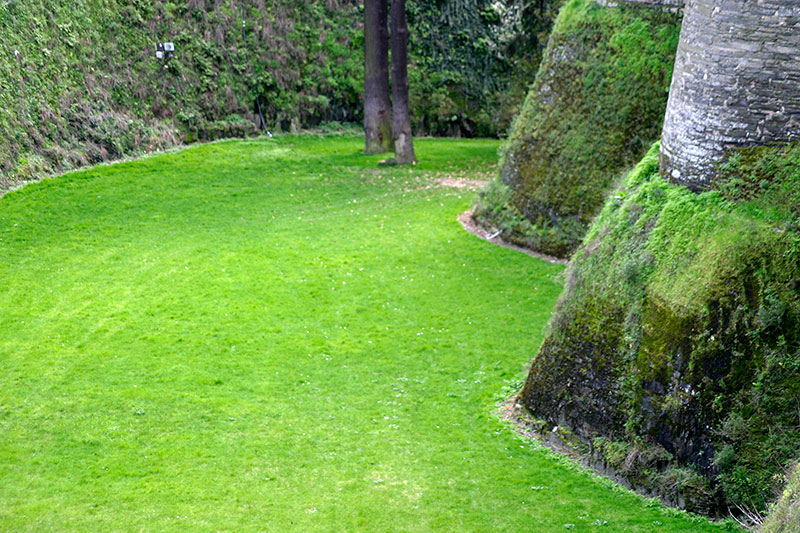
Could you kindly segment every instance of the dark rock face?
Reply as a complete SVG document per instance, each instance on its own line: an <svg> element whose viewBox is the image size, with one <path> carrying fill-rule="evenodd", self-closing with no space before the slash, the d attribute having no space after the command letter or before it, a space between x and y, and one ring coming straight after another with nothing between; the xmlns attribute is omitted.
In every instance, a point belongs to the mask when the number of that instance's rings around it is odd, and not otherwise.
<svg viewBox="0 0 800 533"><path fill-rule="evenodd" d="M794 0L687 0L662 137L660 163L662 176L696 191L712 187L717 166L732 149L745 146L800 140L800 10L800 4Z"/></svg>

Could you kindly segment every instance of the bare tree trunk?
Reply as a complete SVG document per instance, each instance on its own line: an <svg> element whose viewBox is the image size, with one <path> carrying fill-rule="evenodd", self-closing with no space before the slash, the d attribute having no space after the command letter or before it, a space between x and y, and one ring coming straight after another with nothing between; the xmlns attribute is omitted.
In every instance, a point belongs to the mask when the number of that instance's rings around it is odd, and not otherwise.
<svg viewBox="0 0 800 533"><path fill-rule="evenodd" d="M391 13L392 85L393 123L395 164L407 164L416 162L411 131L409 108L409 88L407 64L408 60L407 48L408 38L408 32L406 18L405 0L392 0Z"/></svg>
<svg viewBox="0 0 800 533"><path fill-rule="evenodd" d="M364 104L365 153L379 153L392 151L393 141L391 122L392 118L389 83L388 34L388 7L387 0L364 0L364 55L365 59Z"/></svg>

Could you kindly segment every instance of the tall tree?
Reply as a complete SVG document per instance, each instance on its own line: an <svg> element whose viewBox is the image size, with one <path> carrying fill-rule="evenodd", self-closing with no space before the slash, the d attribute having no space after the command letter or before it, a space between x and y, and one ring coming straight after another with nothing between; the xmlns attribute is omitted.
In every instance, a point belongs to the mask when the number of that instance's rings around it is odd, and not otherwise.
<svg viewBox="0 0 800 533"><path fill-rule="evenodd" d="M409 88L407 64L408 60L407 48L408 40L405 0L392 0L391 11L392 90L393 117L392 126L394 137L394 162L398 164L416 163L413 145L409 109Z"/></svg>
<svg viewBox="0 0 800 533"><path fill-rule="evenodd" d="M365 153L379 153L391 151L393 146L392 125L392 118L389 83L389 63L388 52L389 44L388 21L388 0L364 0L364 55L365 59L364 102Z"/></svg>

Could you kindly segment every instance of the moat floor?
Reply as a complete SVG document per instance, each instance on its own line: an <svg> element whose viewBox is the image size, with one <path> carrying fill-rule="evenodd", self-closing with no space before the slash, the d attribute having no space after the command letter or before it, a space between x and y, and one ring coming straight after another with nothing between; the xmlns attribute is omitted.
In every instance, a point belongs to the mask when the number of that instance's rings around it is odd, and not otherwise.
<svg viewBox="0 0 800 533"><path fill-rule="evenodd" d="M490 244L463 230L456 216L469 208L473 193L455 185L492 176L498 141L417 140L418 165L412 168L378 168L379 156L362 156L360 138L302 136L219 143L75 173L27 186L0 199L0 499L0 530L559 531L563 530L652 531L711 531L718 527L643 500L519 437L498 417L498 408L519 386L559 295L562 267Z"/></svg>

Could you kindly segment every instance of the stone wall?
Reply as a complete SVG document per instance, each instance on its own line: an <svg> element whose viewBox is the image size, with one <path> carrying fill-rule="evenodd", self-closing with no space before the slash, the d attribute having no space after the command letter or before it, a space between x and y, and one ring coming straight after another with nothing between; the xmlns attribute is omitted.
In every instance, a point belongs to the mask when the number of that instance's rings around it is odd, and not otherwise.
<svg viewBox="0 0 800 533"><path fill-rule="evenodd" d="M661 175L675 183L685 185L695 191L712 187L716 167L732 149L739 147L800 140L800 2L792 0L687 0L662 138L660 159Z"/></svg>
<svg viewBox="0 0 800 533"><path fill-rule="evenodd" d="M580 248L571 258L564 289L549 325L549 330L535 357L518 400L550 431L569 431L589 448L593 463L626 477L632 485L658 493L664 500L697 512L728 515L726 502L764 508L782 486L785 469L800 458L800 429L797 424L800 407L800 363L800 231L795 222L800 193L797 183L800 158L800 146L753 149L728 173L743 180L736 197L748 195L749 208L719 202L718 195L698 195L683 187L660 180L656 145L607 201ZM763 178L774 186L758 187Z"/></svg>
<svg viewBox="0 0 800 533"><path fill-rule="evenodd" d="M607 7L618 7L623 4L639 4L649 6L667 8L671 10L675 9L676 10L681 8L685 5L685 0L596 0L597 4Z"/></svg>

